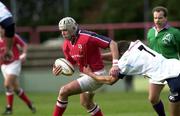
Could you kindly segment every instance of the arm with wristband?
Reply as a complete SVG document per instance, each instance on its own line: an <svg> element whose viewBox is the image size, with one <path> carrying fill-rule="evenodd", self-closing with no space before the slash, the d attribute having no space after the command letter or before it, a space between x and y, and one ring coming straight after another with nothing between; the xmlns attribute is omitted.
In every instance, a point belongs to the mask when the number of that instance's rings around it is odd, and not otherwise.
<svg viewBox="0 0 180 116"><path fill-rule="evenodd" d="M112 66L109 72L109 75L113 76L117 76L119 72L118 63L119 56L118 47L117 43L115 41L111 40L110 45L110 49L112 56Z"/></svg>
<svg viewBox="0 0 180 116"><path fill-rule="evenodd" d="M113 59L112 64L112 66L118 66L118 59Z"/></svg>

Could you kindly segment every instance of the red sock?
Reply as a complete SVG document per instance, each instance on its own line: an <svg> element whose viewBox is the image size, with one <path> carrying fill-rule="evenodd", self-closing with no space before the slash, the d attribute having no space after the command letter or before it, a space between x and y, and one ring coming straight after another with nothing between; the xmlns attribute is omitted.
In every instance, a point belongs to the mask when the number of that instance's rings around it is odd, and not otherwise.
<svg viewBox="0 0 180 116"><path fill-rule="evenodd" d="M93 115L91 116L103 116L103 115L100 109Z"/></svg>
<svg viewBox="0 0 180 116"><path fill-rule="evenodd" d="M62 116L62 115L64 112L68 103L67 101L63 101L57 100L57 101L53 114L53 116Z"/></svg>
<svg viewBox="0 0 180 116"><path fill-rule="evenodd" d="M89 111L88 111L91 115L92 116L103 116L103 115L98 105L95 105L94 108L93 108Z"/></svg>
<svg viewBox="0 0 180 116"><path fill-rule="evenodd" d="M6 97L7 103L7 107L12 108L13 106L14 96L13 92L6 92Z"/></svg>
<svg viewBox="0 0 180 116"><path fill-rule="evenodd" d="M18 95L22 101L23 100L27 105L29 105L33 104L31 102L23 90L24 89L20 89L19 93L18 94Z"/></svg>

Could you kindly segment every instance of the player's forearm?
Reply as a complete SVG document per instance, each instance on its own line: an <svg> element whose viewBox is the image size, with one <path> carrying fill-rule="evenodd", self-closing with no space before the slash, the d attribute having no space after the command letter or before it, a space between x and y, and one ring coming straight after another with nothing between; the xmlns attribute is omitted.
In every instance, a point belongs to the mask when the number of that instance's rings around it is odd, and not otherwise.
<svg viewBox="0 0 180 116"><path fill-rule="evenodd" d="M22 53L23 52L25 54L26 54L28 49L28 45L24 45Z"/></svg>
<svg viewBox="0 0 180 116"><path fill-rule="evenodd" d="M112 59L114 59L118 60L119 58L118 46L116 42L112 40L110 44L110 48L112 56Z"/></svg>
<svg viewBox="0 0 180 116"><path fill-rule="evenodd" d="M22 49L22 52L20 56L19 57L20 60L24 62L27 56L27 52L28 46L26 45L24 45Z"/></svg>
<svg viewBox="0 0 180 116"><path fill-rule="evenodd" d="M111 76L101 76L97 75L92 72L88 74L90 75L88 76L90 76L100 83L111 85L115 83L117 80L117 79Z"/></svg>

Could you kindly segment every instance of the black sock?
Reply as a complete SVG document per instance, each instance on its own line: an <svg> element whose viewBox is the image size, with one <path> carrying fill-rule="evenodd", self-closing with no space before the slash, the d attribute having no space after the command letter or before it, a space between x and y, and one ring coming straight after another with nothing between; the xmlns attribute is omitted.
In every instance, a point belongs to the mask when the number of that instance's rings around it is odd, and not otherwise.
<svg viewBox="0 0 180 116"><path fill-rule="evenodd" d="M157 112L158 116L166 116L165 113L164 106L161 100L160 99L159 103L158 103L154 105L153 106L154 110Z"/></svg>

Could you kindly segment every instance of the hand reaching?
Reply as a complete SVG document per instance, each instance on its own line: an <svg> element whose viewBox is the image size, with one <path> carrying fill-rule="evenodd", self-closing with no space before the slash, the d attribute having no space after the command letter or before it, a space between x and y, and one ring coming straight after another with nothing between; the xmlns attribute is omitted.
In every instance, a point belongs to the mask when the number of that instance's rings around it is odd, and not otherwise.
<svg viewBox="0 0 180 116"><path fill-rule="evenodd" d="M92 71L90 67L91 66L84 66L83 69L83 73L87 74L88 76L89 74L89 73L93 72Z"/></svg>
<svg viewBox="0 0 180 116"><path fill-rule="evenodd" d="M22 62L24 62L26 58L27 55L28 54L24 53L20 55L19 58Z"/></svg>
<svg viewBox="0 0 180 116"><path fill-rule="evenodd" d="M61 66L57 66L53 65L53 67L52 71L53 75L57 76L58 75L62 73L62 69Z"/></svg>
<svg viewBox="0 0 180 116"><path fill-rule="evenodd" d="M109 76L110 75L114 77L117 77L119 73L120 70L118 66L112 66L112 67L109 72Z"/></svg>

